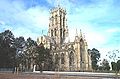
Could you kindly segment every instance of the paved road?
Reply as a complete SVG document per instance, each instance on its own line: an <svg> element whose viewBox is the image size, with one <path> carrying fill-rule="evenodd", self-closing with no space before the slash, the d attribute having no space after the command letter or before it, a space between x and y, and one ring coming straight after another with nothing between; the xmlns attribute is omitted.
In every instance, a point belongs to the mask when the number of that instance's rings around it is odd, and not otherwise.
<svg viewBox="0 0 120 79"><path fill-rule="evenodd" d="M88 72L62 72L48 71L43 71L43 74L46 75L55 75L56 74L62 76L74 76L87 77L97 77L98 79L98 77L102 79L120 79L120 75L117 77L116 78L115 73L102 73ZM37 74L41 73L38 71L32 72L34 74L35 73L39 73Z"/></svg>

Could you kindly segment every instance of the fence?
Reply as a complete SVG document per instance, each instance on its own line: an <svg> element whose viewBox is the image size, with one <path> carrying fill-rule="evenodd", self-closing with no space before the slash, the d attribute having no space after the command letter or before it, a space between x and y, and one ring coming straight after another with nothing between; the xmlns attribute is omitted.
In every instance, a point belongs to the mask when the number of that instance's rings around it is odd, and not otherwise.
<svg viewBox="0 0 120 79"><path fill-rule="evenodd" d="M12 72L14 69L15 68L0 68L0 72Z"/></svg>

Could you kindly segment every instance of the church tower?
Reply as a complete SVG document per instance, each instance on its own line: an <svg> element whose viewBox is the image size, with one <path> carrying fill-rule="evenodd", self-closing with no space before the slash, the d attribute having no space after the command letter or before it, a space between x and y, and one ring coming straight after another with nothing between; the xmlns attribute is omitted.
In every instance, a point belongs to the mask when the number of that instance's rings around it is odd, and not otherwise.
<svg viewBox="0 0 120 79"><path fill-rule="evenodd" d="M45 48L49 48L51 50L50 53L52 56L54 70L69 71L82 71L91 70L92 66L91 68L91 57L89 53L88 55L87 49L88 51L88 46L86 41L82 34L81 30L80 32L80 36L78 35L77 30L76 28L76 34L75 39L74 41L70 41L69 36L67 23L66 10L62 8L58 5L58 6L50 10L49 25L48 31L48 35L46 35L42 36L37 39L38 44L39 46L42 42Z"/></svg>
<svg viewBox="0 0 120 79"><path fill-rule="evenodd" d="M68 27L66 21L67 21L66 16L66 11L60 7L59 6L55 8L50 10L49 26L48 35L48 36L55 40L56 44L60 44L59 45L63 44L63 43L65 39L66 36L67 38L68 34Z"/></svg>

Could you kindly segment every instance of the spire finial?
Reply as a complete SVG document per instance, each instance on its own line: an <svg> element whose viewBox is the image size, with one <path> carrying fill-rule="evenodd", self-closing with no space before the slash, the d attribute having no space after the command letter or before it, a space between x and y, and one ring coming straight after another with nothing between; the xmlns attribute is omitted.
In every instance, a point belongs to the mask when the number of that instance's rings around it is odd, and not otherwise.
<svg viewBox="0 0 120 79"><path fill-rule="evenodd" d="M85 35L85 33L83 33L83 37L85 41L86 40Z"/></svg>
<svg viewBox="0 0 120 79"><path fill-rule="evenodd" d="M78 36L77 27L76 29L76 36Z"/></svg>
<svg viewBox="0 0 120 79"><path fill-rule="evenodd" d="M70 37L68 37L68 42L70 42Z"/></svg>
<svg viewBox="0 0 120 79"><path fill-rule="evenodd" d="M42 30L41 33L43 35L44 30Z"/></svg>
<svg viewBox="0 0 120 79"><path fill-rule="evenodd" d="M85 33L83 33L83 37L85 38Z"/></svg>
<svg viewBox="0 0 120 79"><path fill-rule="evenodd" d="M80 37L82 37L82 32L80 28Z"/></svg>

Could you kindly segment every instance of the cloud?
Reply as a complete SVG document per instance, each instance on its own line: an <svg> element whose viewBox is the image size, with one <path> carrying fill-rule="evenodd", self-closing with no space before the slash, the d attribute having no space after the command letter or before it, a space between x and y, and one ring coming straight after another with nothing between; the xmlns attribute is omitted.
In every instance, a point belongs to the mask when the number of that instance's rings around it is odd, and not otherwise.
<svg viewBox="0 0 120 79"><path fill-rule="evenodd" d="M2 21L0 21L0 25L4 25L6 24Z"/></svg>
<svg viewBox="0 0 120 79"><path fill-rule="evenodd" d="M108 36L104 35L105 34L100 32L95 28L90 25L92 24L82 24L77 27L76 28L74 27L69 28L70 36L73 40L73 36L74 38L76 34L76 30L74 29L79 29L77 31L79 32L77 32L79 36L80 30L80 28L83 34L83 37L85 34L85 38L88 43L89 50L90 49L95 48L99 48L100 47L106 43L108 39Z"/></svg>
<svg viewBox="0 0 120 79"><path fill-rule="evenodd" d="M96 48L100 50L101 51L107 52L107 51L111 50L111 48L115 49L116 46L119 47L115 40L120 44L120 34L119 36L120 30L120 18L119 14L120 12L120 6L119 8L120 1L118 0L74 0L59 0L62 7L66 9L67 13L67 22L70 34L71 39L72 38L75 36L76 32L75 31L77 27L79 33L80 28L84 34L85 32L86 39L88 43L89 48ZM20 36L24 36L26 38L31 37L35 40L40 36L42 35L42 30L44 30L44 34L48 34L47 33L49 21L49 10L57 5L57 0L43 0L45 1L37 0L1 0L0 3L0 31L7 29L9 29L14 33L16 37ZM102 53L101 52L102 56L106 54Z"/></svg>
<svg viewBox="0 0 120 79"><path fill-rule="evenodd" d="M38 7L31 8L28 10L27 11L28 15L32 17L31 18L32 22L36 25L34 26L42 27L40 28L48 27L49 23L48 25L49 21L49 11L45 10L45 9L38 6Z"/></svg>
<svg viewBox="0 0 120 79"><path fill-rule="evenodd" d="M120 32L120 29L118 28L111 28L106 31L110 33Z"/></svg>
<svg viewBox="0 0 120 79"><path fill-rule="evenodd" d="M83 4L81 5L77 5L77 7L71 7L72 8L70 12L69 12L67 16L68 16L68 24L70 28L70 31L73 37L75 34L75 29L73 32L73 28L82 29L82 32L85 33L86 39L88 43L88 47L91 49L93 48L97 48L100 52L101 53L101 57L105 58L106 55L108 51L118 49L120 50L120 42L119 38L120 30L119 32L120 26L119 28L120 22L120 18L119 14L120 8L118 7L116 7L117 1L115 4L114 0L103 0L99 1L93 0L90 2L87 0L82 1L84 2L79 2ZM88 4L87 6L85 1L88 1ZM119 0L118 4L120 2ZM77 4L73 5L75 6ZM74 2L76 3L75 0ZM67 11L69 11L68 9Z"/></svg>
<svg viewBox="0 0 120 79"><path fill-rule="evenodd" d="M13 32L16 37L23 36L24 36L25 40L26 39L30 37L32 37L33 40L37 40L36 39L39 35L39 33L35 33L35 32L27 28L18 27L20 28L16 28ZM20 31L21 31L21 32L20 33Z"/></svg>
<svg viewBox="0 0 120 79"><path fill-rule="evenodd" d="M15 36L19 36L23 35L25 38L31 36L36 40L37 37L41 35L41 31L44 30L45 30L44 33L46 34L47 32L48 22L49 19L48 12L45 7L41 7L37 5L33 7L30 6L29 8L27 4L26 6L25 3L21 0L22 1L13 0L15 1L1 0L0 7L0 12L1 10L0 17L0 21L1 19L0 23L2 24L2 29L5 30L11 28L10 30L14 32ZM4 27L3 22L7 23L6 24Z"/></svg>
<svg viewBox="0 0 120 79"><path fill-rule="evenodd" d="M0 29L1 27L0 31L4 30L2 29L7 30L12 30L13 28L13 27L7 24L3 21L0 21Z"/></svg>

